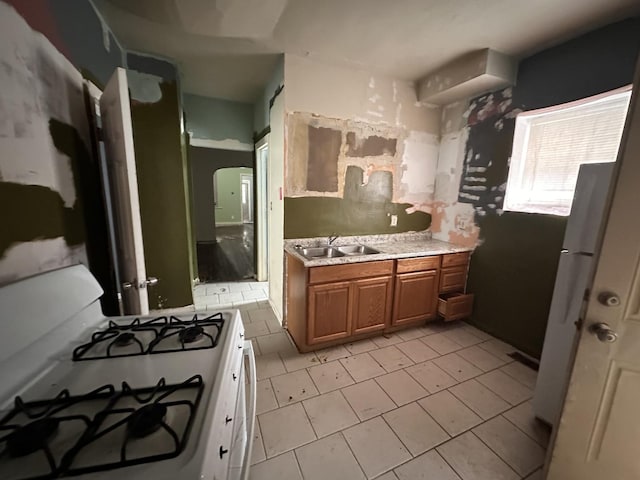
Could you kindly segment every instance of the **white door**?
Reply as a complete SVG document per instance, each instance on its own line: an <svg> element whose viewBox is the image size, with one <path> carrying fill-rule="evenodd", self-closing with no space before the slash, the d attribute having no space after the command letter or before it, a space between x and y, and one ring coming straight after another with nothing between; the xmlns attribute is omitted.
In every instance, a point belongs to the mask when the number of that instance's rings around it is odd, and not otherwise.
<svg viewBox="0 0 640 480"><path fill-rule="evenodd" d="M270 125L268 183L268 226L269 298L276 315L282 322L283 314L283 266L284 254L283 250L284 220L283 188L284 166L284 94L280 93L276 98L270 112Z"/></svg>
<svg viewBox="0 0 640 480"><path fill-rule="evenodd" d="M575 361L548 471L547 480L635 480L640 479L640 350L640 216L638 212L640 201L640 106L637 96L640 85L636 80L614 179L615 187L601 251L578 345Z"/></svg>
<svg viewBox="0 0 640 480"><path fill-rule="evenodd" d="M147 291L147 281L143 245L133 137L126 71L121 68L117 68L107 85L100 99L100 107L108 173L114 213L117 261L120 275L124 314L147 314L149 310Z"/></svg>

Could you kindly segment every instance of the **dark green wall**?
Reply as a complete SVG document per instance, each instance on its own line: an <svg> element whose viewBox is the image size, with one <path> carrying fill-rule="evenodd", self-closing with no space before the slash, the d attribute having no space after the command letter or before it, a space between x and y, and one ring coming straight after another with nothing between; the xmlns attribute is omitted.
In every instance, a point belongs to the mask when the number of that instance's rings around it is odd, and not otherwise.
<svg viewBox="0 0 640 480"><path fill-rule="evenodd" d="M192 300L187 212L179 114L178 91L176 82L164 81L160 83L162 98L154 103L143 103L133 100L131 105L142 228L147 275L157 277L159 281L158 285L149 289L150 308L169 308L193 304Z"/></svg>
<svg viewBox="0 0 640 480"><path fill-rule="evenodd" d="M635 63L640 49L640 18L634 18L605 27L525 59L520 64L518 78L511 100L508 91L500 91L472 100L468 122L469 136L466 150L469 166L486 168L487 190L478 194L479 199L471 201L460 196L459 201L473 204L477 211L476 222L480 228L480 243L472 257L468 287L476 295L472 323L534 356L540 356L566 221L564 217L509 212L499 215L508 171L508 159L511 152L516 109L530 110L572 101L621 87L632 82ZM462 193L466 184L464 179L461 186Z"/></svg>

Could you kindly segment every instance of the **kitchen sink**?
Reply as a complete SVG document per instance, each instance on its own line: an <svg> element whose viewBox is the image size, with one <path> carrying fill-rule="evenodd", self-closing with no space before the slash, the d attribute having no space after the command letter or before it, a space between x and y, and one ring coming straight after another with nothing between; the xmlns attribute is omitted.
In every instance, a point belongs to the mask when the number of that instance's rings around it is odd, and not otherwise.
<svg viewBox="0 0 640 480"><path fill-rule="evenodd" d="M365 255L381 253L379 251L367 246L363 245L346 245L344 246L337 247L338 251L339 251L346 255Z"/></svg>
<svg viewBox="0 0 640 480"><path fill-rule="evenodd" d="M322 258L328 258L341 257L345 255L345 253L341 252L338 248L334 247L307 247L299 249L301 254L309 259Z"/></svg>
<svg viewBox="0 0 640 480"><path fill-rule="evenodd" d="M324 247L310 247L298 248L298 251L304 256L309 259L328 258L332 258L346 256L366 255L379 253L379 251L364 245L346 245L337 247L330 246Z"/></svg>

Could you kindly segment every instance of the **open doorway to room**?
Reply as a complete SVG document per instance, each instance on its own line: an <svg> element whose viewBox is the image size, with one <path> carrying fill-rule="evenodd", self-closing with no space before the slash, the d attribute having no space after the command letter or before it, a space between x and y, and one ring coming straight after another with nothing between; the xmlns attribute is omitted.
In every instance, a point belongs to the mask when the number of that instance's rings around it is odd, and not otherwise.
<svg viewBox="0 0 640 480"><path fill-rule="evenodd" d="M207 282L214 281L236 281L255 278L253 203L253 169L245 167L220 168L214 172L212 184L214 199L214 216L216 240L213 255L206 258L206 264L202 270ZM200 251L199 247L198 257L200 265Z"/></svg>
<svg viewBox="0 0 640 480"><path fill-rule="evenodd" d="M195 247L197 259L197 274L199 283L236 282L255 278L254 227L254 160L252 151L236 151L192 146L189 149L191 164Z"/></svg>

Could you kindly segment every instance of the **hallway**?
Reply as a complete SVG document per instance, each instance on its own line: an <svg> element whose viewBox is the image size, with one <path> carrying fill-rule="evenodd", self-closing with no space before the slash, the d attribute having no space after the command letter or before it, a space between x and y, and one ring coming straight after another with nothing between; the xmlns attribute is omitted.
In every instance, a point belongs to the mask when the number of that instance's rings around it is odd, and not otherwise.
<svg viewBox="0 0 640 480"><path fill-rule="evenodd" d="M198 274L201 283L220 282L230 282L255 278L254 245L254 223L240 225L216 226L216 243L208 242L197 242Z"/></svg>

